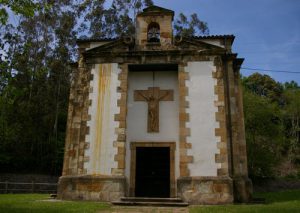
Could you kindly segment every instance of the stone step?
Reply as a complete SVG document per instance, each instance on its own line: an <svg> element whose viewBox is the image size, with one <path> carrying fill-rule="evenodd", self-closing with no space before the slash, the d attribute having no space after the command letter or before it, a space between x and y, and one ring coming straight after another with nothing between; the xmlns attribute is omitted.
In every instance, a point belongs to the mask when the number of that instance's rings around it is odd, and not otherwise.
<svg viewBox="0 0 300 213"><path fill-rule="evenodd" d="M171 202L169 203L174 202L183 202L181 198L159 198L153 197L155 198L149 197L123 197L122 196L121 201L126 201L143 202Z"/></svg>
<svg viewBox="0 0 300 213"><path fill-rule="evenodd" d="M111 203L115 205L130 206L152 206L169 207L184 207L188 206L188 203L182 202L165 202L145 201L115 201Z"/></svg>

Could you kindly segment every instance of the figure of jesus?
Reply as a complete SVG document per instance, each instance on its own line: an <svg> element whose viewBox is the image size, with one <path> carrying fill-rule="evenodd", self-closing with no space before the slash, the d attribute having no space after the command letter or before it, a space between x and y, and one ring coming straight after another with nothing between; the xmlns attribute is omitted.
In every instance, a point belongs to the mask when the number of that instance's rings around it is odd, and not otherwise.
<svg viewBox="0 0 300 213"><path fill-rule="evenodd" d="M148 104L148 125L147 130L148 128L148 132L159 132L159 102L162 101L173 101L173 90L161 90L157 87L152 87L154 88L148 88L148 90L136 90L134 95L135 97L135 101L146 101Z"/></svg>

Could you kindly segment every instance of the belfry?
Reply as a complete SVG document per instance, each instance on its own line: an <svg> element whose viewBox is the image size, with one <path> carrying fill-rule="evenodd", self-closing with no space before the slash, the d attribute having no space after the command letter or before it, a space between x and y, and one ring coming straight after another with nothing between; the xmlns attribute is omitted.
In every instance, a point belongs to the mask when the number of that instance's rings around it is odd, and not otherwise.
<svg viewBox="0 0 300 213"><path fill-rule="evenodd" d="M59 180L58 197L62 199L106 201L117 201L126 197L178 198L189 204L220 204L250 201L252 192L252 185L247 173L247 159L244 124L242 93L239 83L239 70L243 61L231 49L234 39L234 35L217 35L190 37L173 36L172 24L174 12L157 6L150 6L137 15L135 37L78 40L80 59L74 68L69 103L67 131L64 160L63 173Z"/></svg>

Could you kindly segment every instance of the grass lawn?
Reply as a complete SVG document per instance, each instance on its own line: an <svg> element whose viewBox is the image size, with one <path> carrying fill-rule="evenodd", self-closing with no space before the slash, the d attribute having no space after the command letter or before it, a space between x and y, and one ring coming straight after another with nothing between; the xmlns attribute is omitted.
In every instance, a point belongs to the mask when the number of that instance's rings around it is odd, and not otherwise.
<svg viewBox="0 0 300 213"><path fill-rule="evenodd" d="M29 213L66 213L94 213L103 210L110 210L110 205L105 203L95 202L84 202L62 201L64 202L56 201L44 201L49 199L49 195L45 194L0 194L0 213L24 213L22 212Z"/></svg>
<svg viewBox="0 0 300 213"><path fill-rule="evenodd" d="M226 205L220 206L203 206L191 207L190 210L191 213L204 212L227 212L250 213L259 212L263 213L270 212L274 213L276 212L300 213L300 190L293 190L289 191L276 192L264 193L255 193L254 197L266 198L266 204L249 205L245 204Z"/></svg>
<svg viewBox="0 0 300 213"><path fill-rule="evenodd" d="M47 213L53 212L58 213L62 212L94 213L103 211L108 212L113 211L112 207L108 204L97 202L87 202L57 201L59 202L51 201L46 201L49 197L49 195L39 194L0 194L0 213L23 213L21 212L40 213L38 212ZM217 206L193 206L189 207L191 213L204 212L241 212L273 212L289 212L293 213L300 212L300 190L291 190L293 191L288 191L272 193L265 193L255 194L256 197L261 197L266 198L267 204L251 205L242 204Z"/></svg>

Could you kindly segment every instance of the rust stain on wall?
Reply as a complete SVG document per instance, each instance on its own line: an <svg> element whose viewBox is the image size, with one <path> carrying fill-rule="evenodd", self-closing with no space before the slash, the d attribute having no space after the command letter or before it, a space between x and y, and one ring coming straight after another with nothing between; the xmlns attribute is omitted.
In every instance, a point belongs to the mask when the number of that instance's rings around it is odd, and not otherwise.
<svg viewBox="0 0 300 213"><path fill-rule="evenodd" d="M97 111L96 116L96 130L95 145L94 149L92 167L92 171L93 171L99 174L102 165L103 167L105 162L101 162L101 156L103 156L103 153L101 153L101 149L103 141L103 134L106 134L104 133L103 128L106 123L107 122L103 119L106 117L105 115L110 108L110 92L111 72L111 64L100 64L99 67L98 93Z"/></svg>

